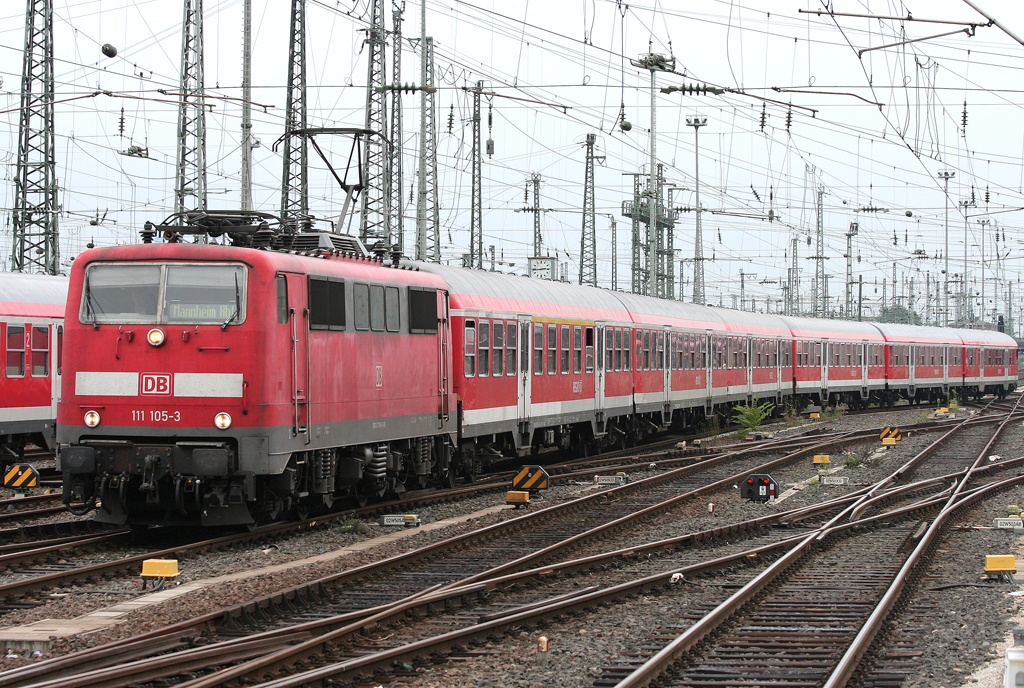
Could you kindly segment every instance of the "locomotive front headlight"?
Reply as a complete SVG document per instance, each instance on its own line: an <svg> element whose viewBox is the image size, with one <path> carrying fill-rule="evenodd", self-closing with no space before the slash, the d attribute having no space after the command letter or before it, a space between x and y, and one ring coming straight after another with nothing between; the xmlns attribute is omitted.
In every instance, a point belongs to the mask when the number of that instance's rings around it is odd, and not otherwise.
<svg viewBox="0 0 1024 688"><path fill-rule="evenodd" d="M231 426L232 420L230 415L225 412L219 412L214 419L214 424L218 429L225 430Z"/></svg>
<svg viewBox="0 0 1024 688"><path fill-rule="evenodd" d="M165 334L160 328L154 328L149 331L147 335L147 340L152 346L157 347L162 345L165 340Z"/></svg>
<svg viewBox="0 0 1024 688"><path fill-rule="evenodd" d="M84 416L84 422L88 427L93 428L100 424L100 416L98 412L94 410L89 410Z"/></svg>

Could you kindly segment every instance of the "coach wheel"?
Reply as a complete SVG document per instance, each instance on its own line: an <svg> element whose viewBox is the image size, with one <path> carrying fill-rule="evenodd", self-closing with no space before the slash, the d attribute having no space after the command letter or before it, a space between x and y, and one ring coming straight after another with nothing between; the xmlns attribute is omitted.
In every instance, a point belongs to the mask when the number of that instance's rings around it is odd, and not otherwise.
<svg viewBox="0 0 1024 688"><path fill-rule="evenodd" d="M334 501L334 493L327 493L325 494L317 494L313 495L313 512L317 515L328 513L332 509Z"/></svg>

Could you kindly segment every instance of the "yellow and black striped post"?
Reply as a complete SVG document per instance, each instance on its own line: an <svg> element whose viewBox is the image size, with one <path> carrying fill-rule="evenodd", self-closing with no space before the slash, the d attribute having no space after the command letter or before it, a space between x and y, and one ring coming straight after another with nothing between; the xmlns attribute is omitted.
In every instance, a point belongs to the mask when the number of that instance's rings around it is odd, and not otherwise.
<svg viewBox="0 0 1024 688"><path fill-rule="evenodd" d="M17 489L35 487L39 486L39 472L30 464L19 463L11 466L4 475L3 487Z"/></svg>
<svg viewBox="0 0 1024 688"><path fill-rule="evenodd" d="M880 440L885 444L894 444L902 438L901 430L895 427L886 427L880 434Z"/></svg>
<svg viewBox="0 0 1024 688"><path fill-rule="evenodd" d="M547 489L549 485L549 476L543 467L538 465L527 465L521 467L513 479L512 486L513 490L517 490L522 491L527 490L531 492L542 489Z"/></svg>

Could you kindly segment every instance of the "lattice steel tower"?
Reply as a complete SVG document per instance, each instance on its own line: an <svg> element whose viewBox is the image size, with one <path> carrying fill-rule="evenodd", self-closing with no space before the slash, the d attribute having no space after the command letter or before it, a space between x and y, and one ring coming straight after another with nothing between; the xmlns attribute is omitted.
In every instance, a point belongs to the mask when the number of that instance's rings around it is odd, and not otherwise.
<svg viewBox="0 0 1024 688"><path fill-rule="evenodd" d="M585 174L583 204L579 282L597 287L596 229L595 206L595 163L594 148L596 141L596 134L587 134L585 145L586 149Z"/></svg>
<svg viewBox="0 0 1024 688"><path fill-rule="evenodd" d="M419 177L417 204L417 231L416 260L440 261L439 228L439 213L436 184L437 176L434 75L433 38L425 36L425 2L421 16L421 82L422 86L420 103L421 113Z"/></svg>
<svg viewBox="0 0 1024 688"><path fill-rule="evenodd" d="M364 187L361 193L360 239L369 246L381 239L388 246L391 242L391 230L386 205L390 198L385 192L385 171L388 163L387 144L376 141L370 135L364 138L364 162L365 168ZM384 26L383 0L371 0L371 21L365 43L369 47L367 89L364 128L383 135L386 130L385 58L386 32Z"/></svg>
<svg viewBox="0 0 1024 688"><path fill-rule="evenodd" d="M18 153L15 181L15 196L13 210L13 244L11 267L13 271L58 274L59 262L58 231L58 192L55 168L52 0L28 0L21 93Z"/></svg>
<svg viewBox="0 0 1024 688"><path fill-rule="evenodd" d="M179 92L180 96L177 131L178 135L175 198L175 213L194 209L205 210L207 206L206 150L206 131L204 97L203 0L184 0L184 10L182 36L182 56Z"/></svg>
<svg viewBox="0 0 1024 688"><path fill-rule="evenodd" d="M399 250L404 251L404 226L402 213L403 203L403 181L402 154L403 122L400 91L396 89L391 91L392 97L392 105L390 115L389 144L388 148L389 156L385 180L386 207L387 213L386 221L392 243L398 246ZM392 42L392 84L397 87L401 82L402 17L405 3L401 6L394 4L392 14L393 23Z"/></svg>
<svg viewBox="0 0 1024 688"><path fill-rule="evenodd" d="M285 123L285 132L307 128L306 96L305 0L291 0L290 31ZM281 215L282 219L296 222L308 215L307 141L303 136L286 136L283 141L282 154L283 163L282 182Z"/></svg>
<svg viewBox="0 0 1024 688"><path fill-rule="evenodd" d="M243 7L243 58L242 81L242 157L241 180L241 206L243 210L252 210L252 185L251 172L253 140L251 134L251 24L251 0L244 0Z"/></svg>
<svg viewBox="0 0 1024 688"><path fill-rule="evenodd" d="M470 229L471 233L470 254L470 266L477 269L482 269L483 254L482 233L482 162L481 139L481 94L483 86L483 81L477 81L477 88L472 91L473 97L471 166L472 164Z"/></svg>

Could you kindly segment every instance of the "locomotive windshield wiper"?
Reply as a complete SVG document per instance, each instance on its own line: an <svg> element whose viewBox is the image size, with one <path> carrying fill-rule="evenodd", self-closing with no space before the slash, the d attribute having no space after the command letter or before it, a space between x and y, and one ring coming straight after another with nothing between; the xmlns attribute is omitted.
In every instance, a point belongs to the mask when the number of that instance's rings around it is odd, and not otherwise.
<svg viewBox="0 0 1024 688"><path fill-rule="evenodd" d="M240 314L240 294L238 280L238 274L236 269L234 276L235 290L235 309L232 315L227 320L222 323L221 327L222 331L226 329L226 326Z"/></svg>

